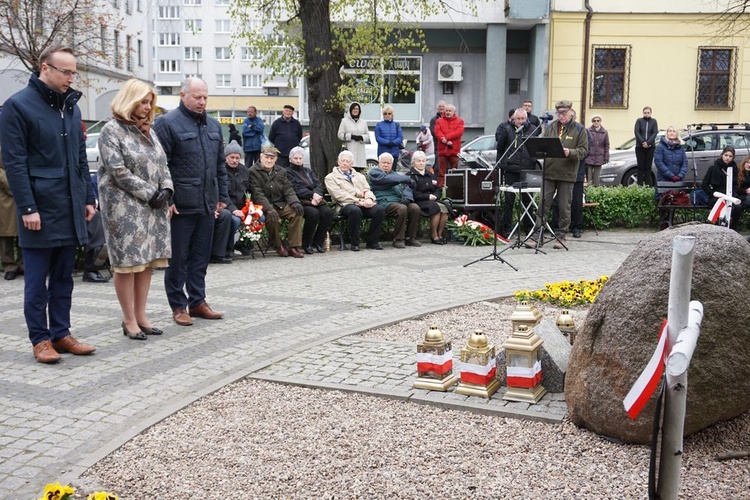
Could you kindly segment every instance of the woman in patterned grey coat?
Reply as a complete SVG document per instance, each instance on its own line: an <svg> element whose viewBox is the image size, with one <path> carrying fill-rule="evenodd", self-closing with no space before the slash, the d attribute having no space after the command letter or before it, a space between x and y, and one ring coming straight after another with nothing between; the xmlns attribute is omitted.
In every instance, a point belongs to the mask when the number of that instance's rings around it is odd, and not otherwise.
<svg viewBox="0 0 750 500"><path fill-rule="evenodd" d="M112 104L113 119L103 127L98 143L101 161L98 177L101 210L110 260L114 270L114 285L123 314L123 334L134 340L146 340L146 335L158 335L164 332L152 326L146 315L146 306L153 267L167 267L167 260L171 255L171 246L168 202L173 192L173 185L167 165L166 155L155 133L150 132L156 105L156 95L146 83L131 78L114 98Z"/></svg>

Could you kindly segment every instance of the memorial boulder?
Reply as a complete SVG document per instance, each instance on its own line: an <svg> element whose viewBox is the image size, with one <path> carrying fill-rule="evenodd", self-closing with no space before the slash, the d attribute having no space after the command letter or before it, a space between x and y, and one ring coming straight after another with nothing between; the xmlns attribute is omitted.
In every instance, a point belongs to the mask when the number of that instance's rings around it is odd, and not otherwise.
<svg viewBox="0 0 750 500"><path fill-rule="evenodd" d="M632 422L624 410L622 401L654 352L661 323L667 314L673 238L679 235L695 236L695 244L691 299L700 301L705 309L701 332L689 369L685 434L689 435L720 421L730 419L750 409L750 341L748 303L750 293L750 244L735 231L706 224L687 224L656 233L640 242L600 292L576 338L565 380L565 391L569 414L574 424L631 443L649 443L651 438L656 395L652 397L638 418Z"/></svg>

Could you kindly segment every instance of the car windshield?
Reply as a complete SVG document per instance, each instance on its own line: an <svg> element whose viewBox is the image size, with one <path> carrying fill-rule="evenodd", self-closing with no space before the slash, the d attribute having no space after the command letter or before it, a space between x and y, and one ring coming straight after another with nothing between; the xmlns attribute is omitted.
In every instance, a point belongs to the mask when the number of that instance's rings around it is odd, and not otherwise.
<svg viewBox="0 0 750 500"><path fill-rule="evenodd" d="M97 146L99 136L97 135L92 135L87 138L86 143L86 148L93 148Z"/></svg>
<svg viewBox="0 0 750 500"><path fill-rule="evenodd" d="M495 143L494 136L485 136L476 139L469 144L466 149L473 151L480 151L487 150L495 148Z"/></svg>

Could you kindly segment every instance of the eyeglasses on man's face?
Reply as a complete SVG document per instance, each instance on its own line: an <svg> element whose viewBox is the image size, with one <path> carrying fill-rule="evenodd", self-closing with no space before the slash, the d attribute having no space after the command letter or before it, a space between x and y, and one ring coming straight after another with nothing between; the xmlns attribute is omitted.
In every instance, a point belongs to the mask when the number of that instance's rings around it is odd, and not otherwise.
<svg viewBox="0 0 750 500"><path fill-rule="evenodd" d="M60 69L53 65L49 63L45 63L47 66L63 74L67 77L71 77L75 78L81 75L77 72L66 69Z"/></svg>

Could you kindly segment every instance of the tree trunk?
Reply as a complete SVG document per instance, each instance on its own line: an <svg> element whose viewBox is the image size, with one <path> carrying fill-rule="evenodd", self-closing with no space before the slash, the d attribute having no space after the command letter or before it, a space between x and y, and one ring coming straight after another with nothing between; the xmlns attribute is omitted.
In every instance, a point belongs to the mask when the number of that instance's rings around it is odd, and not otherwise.
<svg viewBox="0 0 750 500"><path fill-rule="evenodd" d="M335 166L341 142L337 138L338 129L344 110L337 94L341 81L339 70L344 61L342 54L333 53L331 38L330 13L330 0L299 0L300 9L299 13L305 42L305 52L304 59L307 70L306 80L307 86L310 123L310 160L312 168L322 180Z"/></svg>

